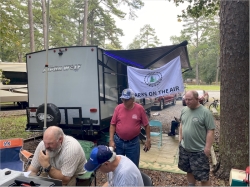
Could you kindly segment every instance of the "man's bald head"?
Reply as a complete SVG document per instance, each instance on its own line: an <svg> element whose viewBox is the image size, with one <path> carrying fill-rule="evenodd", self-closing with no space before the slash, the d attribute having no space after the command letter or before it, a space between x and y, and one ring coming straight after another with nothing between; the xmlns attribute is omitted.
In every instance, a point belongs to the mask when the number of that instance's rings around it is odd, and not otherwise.
<svg viewBox="0 0 250 187"><path fill-rule="evenodd" d="M51 126L47 128L44 133L43 138L44 143L46 148L47 149L51 151L55 150L56 149L61 146L63 140L64 134L61 128L60 128L56 126Z"/></svg>
<svg viewBox="0 0 250 187"><path fill-rule="evenodd" d="M191 91L187 91L186 94L190 94L196 99L198 99L198 95L199 96L197 91L193 90L189 90Z"/></svg>
<svg viewBox="0 0 250 187"><path fill-rule="evenodd" d="M198 92L194 90L189 90L191 91L187 91L185 95L185 102L187 106L191 109L194 109L200 106L198 96Z"/></svg>
<svg viewBox="0 0 250 187"><path fill-rule="evenodd" d="M54 138L58 139L64 135L64 134L61 128L60 128L56 126L51 126L47 128L44 133L44 137L56 137Z"/></svg>

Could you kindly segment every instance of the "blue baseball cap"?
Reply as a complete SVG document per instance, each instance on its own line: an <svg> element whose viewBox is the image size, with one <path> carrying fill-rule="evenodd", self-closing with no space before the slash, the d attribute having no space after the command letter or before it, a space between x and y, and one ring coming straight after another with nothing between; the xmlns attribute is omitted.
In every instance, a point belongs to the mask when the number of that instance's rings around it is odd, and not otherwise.
<svg viewBox="0 0 250 187"><path fill-rule="evenodd" d="M113 153L107 146L103 145L100 145L92 149L90 156L90 158L84 166L85 170L90 172L96 170L99 166L105 162L110 160L111 157L112 159Z"/></svg>
<svg viewBox="0 0 250 187"><path fill-rule="evenodd" d="M132 89L128 88L129 89L124 89L122 92L122 94L120 98L127 99L134 98L135 96L135 94Z"/></svg>

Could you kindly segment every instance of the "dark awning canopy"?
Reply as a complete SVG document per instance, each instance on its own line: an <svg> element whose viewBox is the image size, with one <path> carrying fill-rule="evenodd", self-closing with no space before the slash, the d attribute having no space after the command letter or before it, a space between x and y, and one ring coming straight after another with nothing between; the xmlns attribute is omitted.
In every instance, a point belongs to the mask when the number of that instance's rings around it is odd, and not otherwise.
<svg viewBox="0 0 250 187"><path fill-rule="evenodd" d="M190 65L187 49L187 45L188 43L189 42L185 41L177 45L165 46L153 48L140 49L130 50L104 50L104 54L108 57L116 60L126 65L127 66L131 66L143 69L150 68L158 68L166 64L178 56L180 56L181 60L181 65L182 69L186 70L190 70L192 69Z"/></svg>

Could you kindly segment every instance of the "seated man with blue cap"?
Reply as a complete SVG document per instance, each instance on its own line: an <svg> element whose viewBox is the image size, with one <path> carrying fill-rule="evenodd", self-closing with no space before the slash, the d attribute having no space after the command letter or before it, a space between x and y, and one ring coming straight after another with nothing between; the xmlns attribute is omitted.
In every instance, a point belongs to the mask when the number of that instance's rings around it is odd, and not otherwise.
<svg viewBox="0 0 250 187"><path fill-rule="evenodd" d="M114 152L112 147L108 147L104 145L100 145L92 149L90 156L90 158L88 161L84 166L85 170L90 171L94 171L99 169L102 173L107 173L107 179L108 181L102 186L144 186L143 180L140 171L134 163L128 158L122 155L118 155Z"/></svg>

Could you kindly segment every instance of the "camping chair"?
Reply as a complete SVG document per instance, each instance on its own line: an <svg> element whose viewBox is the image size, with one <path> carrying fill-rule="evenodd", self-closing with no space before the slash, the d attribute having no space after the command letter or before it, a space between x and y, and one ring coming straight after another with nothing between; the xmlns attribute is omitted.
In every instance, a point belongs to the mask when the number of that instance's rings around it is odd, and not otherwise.
<svg viewBox="0 0 250 187"><path fill-rule="evenodd" d="M0 140L0 169L4 169L7 168L13 170L19 171L23 171L23 163L20 159L19 154L21 149L23 145L23 139L21 138L15 138L11 139L6 139Z"/></svg>
<svg viewBox="0 0 250 187"><path fill-rule="evenodd" d="M157 127L158 129L158 131L156 132L150 132L150 136L152 137L159 136L159 142L158 147L162 146L162 123L160 121L156 120L153 120L149 121L150 128L151 127Z"/></svg>
<svg viewBox="0 0 250 187"><path fill-rule="evenodd" d="M91 186L93 179L95 179L95 187L96 185L96 179L95 172L87 172L82 175L79 175L77 178L77 186ZM90 141L80 140L78 140L78 141L83 149L85 154L86 159L88 160L90 157L91 150L93 149L94 145L94 143Z"/></svg>
<svg viewBox="0 0 250 187"><path fill-rule="evenodd" d="M151 178L146 174L141 171L142 178L143 180L144 186L153 186L153 184Z"/></svg>
<svg viewBox="0 0 250 187"><path fill-rule="evenodd" d="M21 148L20 153L20 157L21 159L24 163L24 170L25 172L27 168L31 163L32 159L34 155L34 154L28 151L23 149L24 148Z"/></svg>

